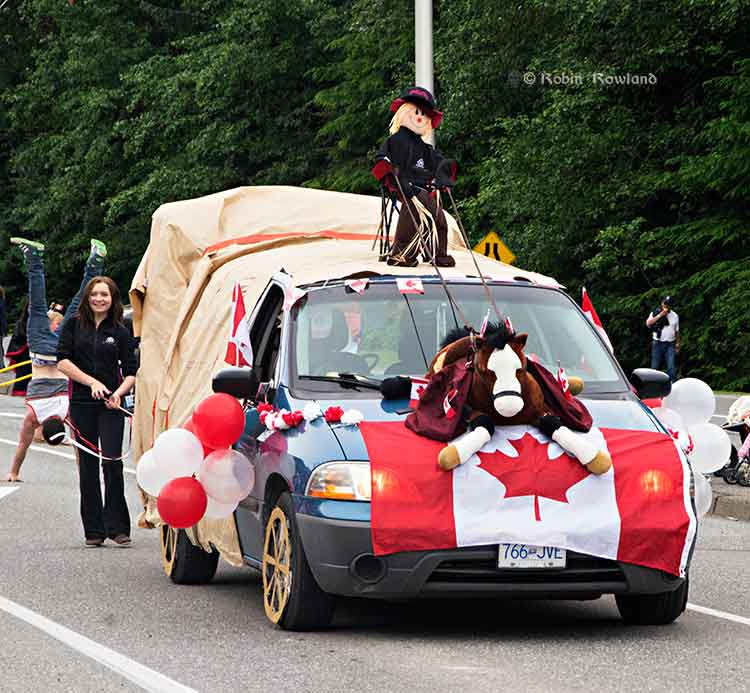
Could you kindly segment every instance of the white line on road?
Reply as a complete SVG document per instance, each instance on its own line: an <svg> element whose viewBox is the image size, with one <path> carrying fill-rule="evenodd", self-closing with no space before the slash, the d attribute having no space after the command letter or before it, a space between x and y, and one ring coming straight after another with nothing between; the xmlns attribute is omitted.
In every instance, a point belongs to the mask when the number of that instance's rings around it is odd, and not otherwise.
<svg viewBox="0 0 750 693"><path fill-rule="evenodd" d="M25 414L7 413L0 412L0 416L8 417L13 418L25 418Z"/></svg>
<svg viewBox="0 0 750 693"><path fill-rule="evenodd" d="M731 621L745 625L750 626L750 618L743 617L726 612L717 610L707 607L700 606L689 602L686 609Z"/></svg>
<svg viewBox="0 0 750 693"><path fill-rule="evenodd" d="M52 450L31 444L30 449L35 451L57 456L68 459L75 460L76 456L70 453L66 453ZM2 438L0 438L0 443L8 444L15 447L18 445L18 441L14 441ZM123 465L123 470L125 473L134 474L136 473L135 469Z"/></svg>
<svg viewBox="0 0 750 693"><path fill-rule="evenodd" d="M0 596L0 609L17 618L41 630L69 647L98 662L144 689L156 693L195 693L195 690L177 682L139 663L42 616L18 604Z"/></svg>
<svg viewBox="0 0 750 693"><path fill-rule="evenodd" d="M19 490L17 486L13 487L0 487L0 498L9 495L13 492Z"/></svg>

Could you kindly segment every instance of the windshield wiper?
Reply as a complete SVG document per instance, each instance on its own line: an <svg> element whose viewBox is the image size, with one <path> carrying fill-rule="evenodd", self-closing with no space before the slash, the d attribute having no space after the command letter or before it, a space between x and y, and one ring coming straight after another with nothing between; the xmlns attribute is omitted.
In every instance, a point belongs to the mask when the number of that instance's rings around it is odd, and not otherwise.
<svg viewBox="0 0 750 693"><path fill-rule="evenodd" d="M380 390L381 384L380 380L357 374L349 373L331 373L328 375L323 376L303 375L299 376L299 380L305 380L338 383L341 387L354 389L361 387L368 389Z"/></svg>

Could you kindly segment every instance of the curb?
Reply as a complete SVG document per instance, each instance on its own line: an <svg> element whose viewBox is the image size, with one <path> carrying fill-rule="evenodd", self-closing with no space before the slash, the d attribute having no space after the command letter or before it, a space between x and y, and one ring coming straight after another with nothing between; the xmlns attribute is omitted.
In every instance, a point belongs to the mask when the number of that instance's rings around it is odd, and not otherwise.
<svg viewBox="0 0 750 693"><path fill-rule="evenodd" d="M723 483L718 481L712 485L714 497L712 501L711 507L707 515L711 515L739 521L750 521L750 489L735 486L726 487L733 490L728 494L722 487Z"/></svg>

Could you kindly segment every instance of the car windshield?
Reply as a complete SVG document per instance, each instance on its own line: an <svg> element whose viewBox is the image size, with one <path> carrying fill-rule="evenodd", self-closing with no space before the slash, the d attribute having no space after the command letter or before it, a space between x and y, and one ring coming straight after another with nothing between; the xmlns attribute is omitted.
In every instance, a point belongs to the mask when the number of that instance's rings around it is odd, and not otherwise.
<svg viewBox="0 0 750 693"><path fill-rule="evenodd" d="M315 389L331 389L335 384L325 380L309 380L310 376L335 376L339 374L356 374L378 379L398 375L423 376L448 331L463 323L440 282L424 280L424 294L401 294L393 280L371 280L363 294L352 293L341 285L311 290L295 313L292 356L296 378L303 377L306 386L315 381ZM627 387L612 357L599 339L590 323L568 296L558 290L524 285L493 284L490 288L501 315L509 317L516 332L529 334L525 351L555 373L560 364L568 374L583 377L587 394L625 391ZM471 324L478 330L487 312L489 304L484 288L478 283L450 284L450 291L455 302ZM490 320L497 319L492 311Z"/></svg>

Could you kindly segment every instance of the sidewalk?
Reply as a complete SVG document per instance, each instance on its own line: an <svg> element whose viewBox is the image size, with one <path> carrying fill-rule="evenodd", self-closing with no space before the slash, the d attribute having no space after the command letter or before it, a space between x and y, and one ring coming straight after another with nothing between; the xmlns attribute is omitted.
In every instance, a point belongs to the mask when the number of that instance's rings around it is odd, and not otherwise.
<svg viewBox="0 0 750 693"><path fill-rule="evenodd" d="M744 487L737 485L729 485L720 478L711 476L710 482L714 494L711 508L708 514L736 520L750 521L750 487Z"/></svg>

